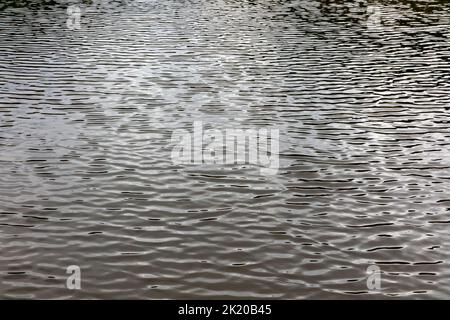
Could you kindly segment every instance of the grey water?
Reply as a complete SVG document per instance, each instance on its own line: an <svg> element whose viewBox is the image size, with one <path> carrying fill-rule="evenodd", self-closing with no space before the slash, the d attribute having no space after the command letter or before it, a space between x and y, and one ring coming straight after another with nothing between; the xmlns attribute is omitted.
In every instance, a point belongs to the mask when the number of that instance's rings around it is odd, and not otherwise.
<svg viewBox="0 0 450 320"><path fill-rule="evenodd" d="M446 1L365 1L185 0L59 1L5 0L0 5L0 298L81 299L201 299L256 298L297 299L450 298L450 127L450 4ZM261 175L259 166L249 164L221 165L194 165L173 163L171 133L182 128L190 132L196 120L213 129L237 128L248 129L275 128L279 130L279 169L275 175ZM75 265L81 269L81 289L69 290L67 267ZM368 270L374 266L379 270L380 287L370 287ZM66 8L71 5L81 10L76 29Z"/></svg>

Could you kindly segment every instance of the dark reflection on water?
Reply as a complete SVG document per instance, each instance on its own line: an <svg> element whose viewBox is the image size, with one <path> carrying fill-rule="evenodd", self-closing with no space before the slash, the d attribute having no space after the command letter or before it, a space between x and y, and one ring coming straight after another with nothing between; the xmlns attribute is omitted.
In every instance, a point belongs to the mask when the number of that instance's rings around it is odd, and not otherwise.
<svg viewBox="0 0 450 320"><path fill-rule="evenodd" d="M449 120L449 6L443 1L391 1L350 3L346 1L143 1L77 2L82 9L81 30L67 29L66 5L21 5L8 0L0 13L0 277L2 298L228 298L232 297L311 298L371 298L388 297L449 298L450 197ZM174 129L190 129L197 119L215 128L280 128L280 170L276 176L261 176L256 166L240 165L222 167L174 165L171 160L171 135ZM82 291L66 290L66 266L79 265L82 271ZM366 269L375 264L383 271L381 292L368 290ZM382 15L382 25L368 24L374 11Z"/></svg>

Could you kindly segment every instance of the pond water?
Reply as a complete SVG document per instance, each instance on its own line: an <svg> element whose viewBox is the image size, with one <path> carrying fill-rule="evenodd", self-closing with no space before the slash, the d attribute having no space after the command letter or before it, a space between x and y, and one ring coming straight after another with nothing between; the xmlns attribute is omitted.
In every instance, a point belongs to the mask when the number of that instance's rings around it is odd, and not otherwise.
<svg viewBox="0 0 450 320"><path fill-rule="evenodd" d="M434 1L347 2L343 1L128 0L87 2L67 1L4 1L0 16L0 298L291 298L450 298L450 197L449 118L450 100L450 42L449 3ZM180 128L191 132L196 121L211 129L279 129L278 173L264 176L256 164L201 165L174 163L172 133ZM68 290L66 268L72 264L81 267L81 290ZM368 270L373 265L381 272L381 289L368 286Z"/></svg>

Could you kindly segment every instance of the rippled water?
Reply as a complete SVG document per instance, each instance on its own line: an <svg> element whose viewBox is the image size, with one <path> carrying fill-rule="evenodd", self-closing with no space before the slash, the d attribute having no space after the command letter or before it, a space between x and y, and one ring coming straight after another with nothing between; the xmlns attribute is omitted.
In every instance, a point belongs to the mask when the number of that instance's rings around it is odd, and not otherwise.
<svg viewBox="0 0 450 320"><path fill-rule="evenodd" d="M124 1L81 4L81 31L67 28L67 5L21 6L4 3L0 16L0 298L378 298L383 297L450 298L450 234L450 176L449 139L450 39L449 4L435 1L348 2L340 1L181 1ZM192 130L194 120L213 128L278 128L280 132L279 174L265 177L255 165L202 166L173 164L171 134L176 129ZM81 267L82 290L66 289L66 269L70 264ZM381 291L368 290L366 269L375 264L382 270ZM383 13L383 26L371 29L369 4Z"/></svg>

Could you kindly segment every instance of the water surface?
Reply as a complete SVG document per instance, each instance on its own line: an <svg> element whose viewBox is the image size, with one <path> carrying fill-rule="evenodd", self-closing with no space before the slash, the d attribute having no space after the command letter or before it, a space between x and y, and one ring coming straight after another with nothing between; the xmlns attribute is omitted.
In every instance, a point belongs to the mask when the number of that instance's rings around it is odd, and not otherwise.
<svg viewBox="0 0 450 320"><path fill-rule="evenodd" d="M442 1L345 2L341 1L233 1L132 0L101 3L78 2L82 11L80 31L67 28L67 4L21 5L7 0L0 14L0 298L123 298L127 299L178 298L450 298L450 234L450 166L449 151L450 28L447 19L450 6ZM278 128L280 132L280 166L277 176L262 176L257 165L201 166L173 164L171 134L176 129L192 130L193 121L201 121L210 128ZM82 290L67 290L65 270L68 265L80 265L82 276ZM382 290L368 290L366 269L375 264L382 270ZM368 27L369 5L382 8L383 28Z"/></svg>

